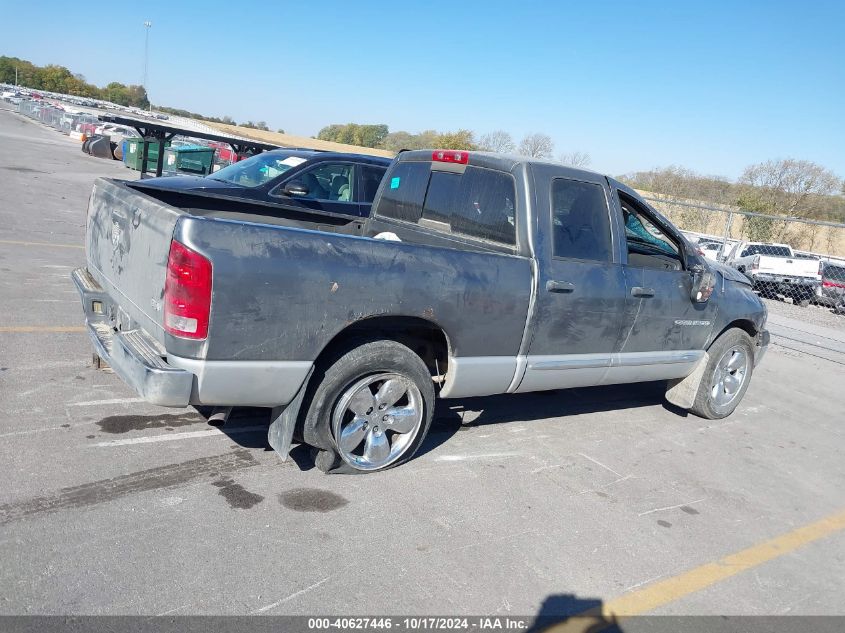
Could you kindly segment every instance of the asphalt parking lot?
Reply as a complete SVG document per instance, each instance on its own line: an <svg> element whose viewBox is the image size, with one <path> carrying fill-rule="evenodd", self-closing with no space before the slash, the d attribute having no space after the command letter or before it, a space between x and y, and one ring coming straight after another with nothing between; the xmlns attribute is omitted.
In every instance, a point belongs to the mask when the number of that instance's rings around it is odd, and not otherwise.
<svg viewBox="0 0 845 633"><path fill-rule="evenodd" d="M367 476L326 476L314 468L306 451L295 448L295 460L283 463L266 444L267 418L259 411L244 411L221 431L193 410L165 409L143 403L115 375L94 369L70 272L84 263L85 205L95 176L133 177L121 164L83 155L74 141L5 110L0 110L0 435L4 482L0 492L0 614L428 614L432 613L530 615L546 610L574 613L603 604L619 613L686 614L845 614L845 435L845 328L817 325L772 307L773 344L736 415L715 423L677 413L663 404L661 385L654 384L440 402L431 436L418 457L400 468Z"/></svg>

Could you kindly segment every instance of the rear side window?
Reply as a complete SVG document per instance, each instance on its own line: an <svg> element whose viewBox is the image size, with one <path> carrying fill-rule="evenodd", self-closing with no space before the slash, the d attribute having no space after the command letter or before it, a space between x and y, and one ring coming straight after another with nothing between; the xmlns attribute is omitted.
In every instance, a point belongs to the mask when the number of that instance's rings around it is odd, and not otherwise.
<svg viewBox="0 0 845 633"><path fill-rule="evenodd" d="M430 162L397 162L386 176L386 182L377 209L377 215L417 223L422 213L422 207L430 170Z"/></svg>
<svg viewBox="0 0 845 633"><path fill-rule="evenodd" d="M611 260L611 237L607 199L603 188L599 184L562 179L554 179L552 186L553 253L557 257L607 262Z"/></svg>
<svg viewBox="0 0 845 633"><path fill-rule="evenodd" d="M446 224L450 227L451 232L509 245L515 244L515 184L511 175L501 172L468 166L463 174L448 172L432 171L423 212L423 218Z"/></svg>
<svg viewBox="0 0 845 633"><path fill-rule="evenodd" d="M826 265L823 270L823 277L826 279L841 282L845 282L845 267Z"/></svg>
<svg viewBox="0 0 845 633"><path fill-rule="evenodd" d="M361 201L367 203L372 203L379 185L386 170L384 167L379 167L365 164L361 166L362 188Z"/></svg>

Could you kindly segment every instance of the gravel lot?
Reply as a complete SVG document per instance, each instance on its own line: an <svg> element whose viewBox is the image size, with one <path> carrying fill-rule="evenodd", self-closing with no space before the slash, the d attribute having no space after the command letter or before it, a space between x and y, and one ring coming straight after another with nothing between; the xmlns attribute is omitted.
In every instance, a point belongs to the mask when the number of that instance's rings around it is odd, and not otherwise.
<svg viewBox="0 0 845 633"><path fill-rule="evenodd" d="M816 305L811 305L805 308L799 306L783 300L773 299L763 299L767 306L770 314L782 316L803 321L809 324L831 328L845 332L845 315L835 313L831 307Z"/></svg>
<svg viewBox="0 0 845 633"><path fill-rule="evenodd" d="M248 410L220 431L191 409L163 409L143 403L114 375L93 369L78 299L68 274L82 264L86 200L95 176L127 177L132 174L118 163L86 157L70 139L0 109L0 452L6 470L0 505L0 614L479 614L522 615L576 613L602 604L625 613L680 614L845 614L845 476L842 387L845 379L844 317L770 301L774 343L735 416L711 423L665 407L659 383L441 402L433 431L419 456L399 469L360 477L326 476L313 467L306 450L294 449L295 460L284 463L266 445L266 415Z"/></svg>

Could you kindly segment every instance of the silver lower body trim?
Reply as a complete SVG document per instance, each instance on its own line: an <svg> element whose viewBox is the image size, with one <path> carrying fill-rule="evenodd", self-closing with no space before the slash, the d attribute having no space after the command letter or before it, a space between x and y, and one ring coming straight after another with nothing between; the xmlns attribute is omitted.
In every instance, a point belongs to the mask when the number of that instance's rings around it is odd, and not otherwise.
<svg viewBox="0 0 845 633"><path fill-rule="evenodd" d="M515 375L517 368L517 356L491 356L489 357L454 357L449 359L449 367L444 384L439 396L443 398L453 398L481 396L506 393Z"/></svg>
<svg viewBox="0 0 845 633"><path fill-rule="evenodd" d="M191 397L191 404L228 406L245 406L268 407L286 405L293 399L306 377L313 364L311 361L248 361L200 360L168 355L167 361L170 366L181 368L194 375Z"/></svg>
<svg viewBox="0 0 845 633"><path fill-rule="evenodd" d="M445 384L440 397L453 398L571 388L624 383L631 383L681 378L690 374L704 354L704 350L672 350L674 351L521 356L509 357L465 357L451 358Z"/></svg>

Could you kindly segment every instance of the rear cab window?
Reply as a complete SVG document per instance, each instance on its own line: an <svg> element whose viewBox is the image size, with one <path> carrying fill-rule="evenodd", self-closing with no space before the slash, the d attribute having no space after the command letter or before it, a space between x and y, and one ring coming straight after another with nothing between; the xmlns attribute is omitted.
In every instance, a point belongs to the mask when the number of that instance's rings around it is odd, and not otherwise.
<svg viewBox="0 0 845 633"><path fill-rule="evenodd" d="M788 247L771 245L765 245L760 244L748 246L739 257L744 257L756 255L762 255L788 258L793 256Z"/></svg>
<svg viewBox="0 0 845 633"><path fill-rule="evenodd" d="M513 176L505 172L469 165L463 170L439 170L426 161L397 162L385 176L382 194L376 212L378 216L415 224L429 231L465 237L508 247L516 246L516 188Z"/></svg>

